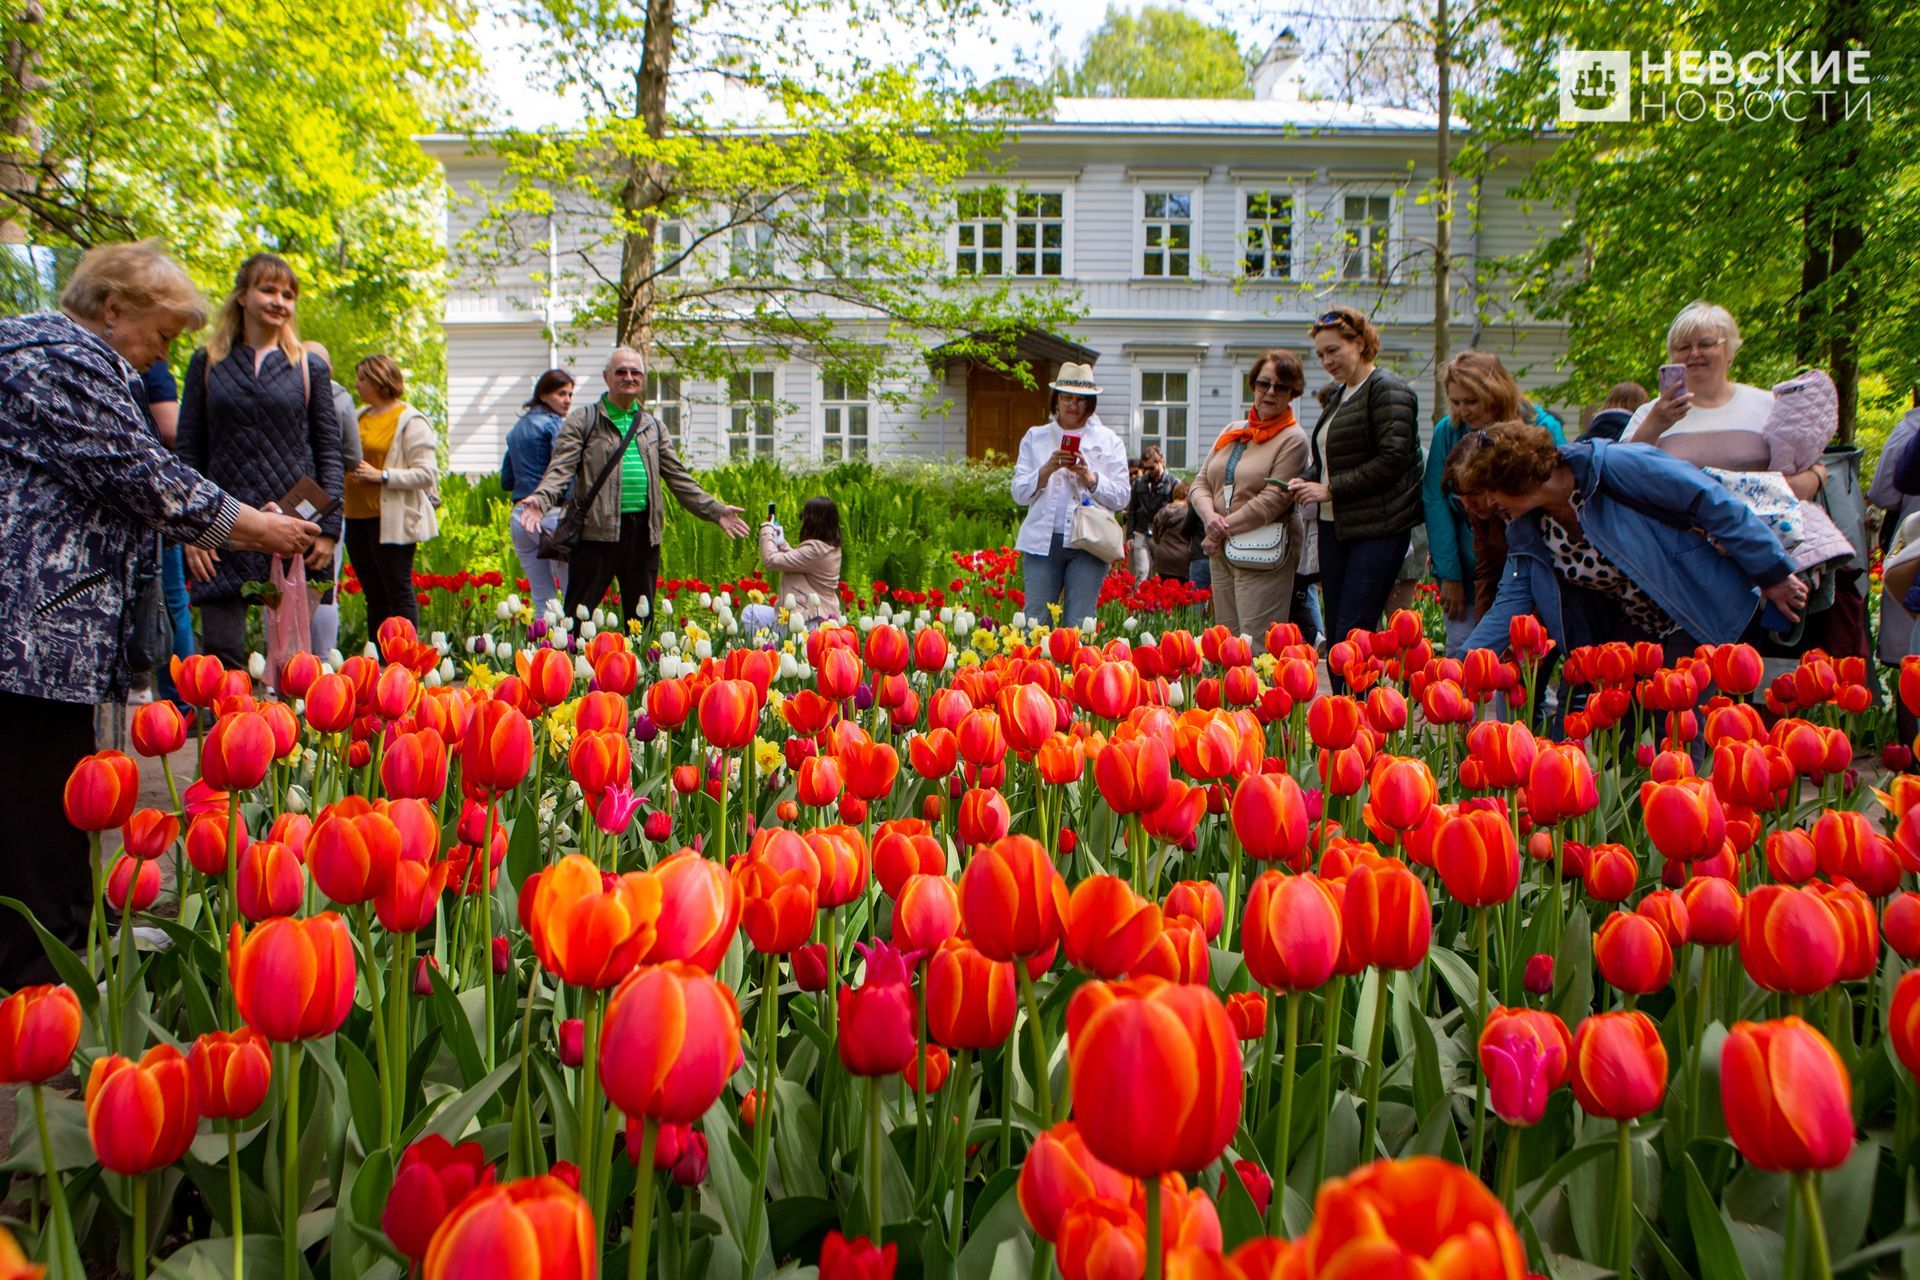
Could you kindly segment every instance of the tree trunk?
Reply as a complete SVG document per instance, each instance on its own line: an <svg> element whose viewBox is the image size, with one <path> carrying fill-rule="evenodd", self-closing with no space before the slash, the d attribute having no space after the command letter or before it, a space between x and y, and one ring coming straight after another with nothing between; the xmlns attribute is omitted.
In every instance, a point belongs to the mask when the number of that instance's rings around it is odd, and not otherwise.
<svg viewBox="0 0 1920 1280"><path fill-rule="evenodd" d="M25 37L9 40L0 52L0 127L12 142L8 149L0 150L0 243L23 244L29 239L24 198L33 194L36 184L15 156L15 147L31 158L40 156L40 131L33 112L32 100L41 83L36 73L40 51ZM44 29L44 10L39 0L26 0L18 18L23 29L36 33Z"/></svg>
<svg viewBox="0 0 1920 1280"><path fill-rule="evenodd" d="M623 240L621 274L616 325L616 342L636 348L650 363L657 272L659 220L652 212L665 192L665 171L657 158L650 156L642 163L626 162L627 173L619 194L620 209L630 228ZM648 0L641 65L635 84L635 109L649 139L657 143L667 135L666 102L673 52L675 0Z"/></svg>
<svg viewBox="0 0 1920 1280"><path fill-rule="evenodd" d="M1431 418L1435 423L1446 413L1445 370L1450 353L1452 224L1454 199L1450 144L1451 76L1451 43L1447 0L1435 0L1435 59L1437 75L1437 151L1433 347L1434 389Z"/></svg>
<svg viewBox="0 0 1920 1280"><path fill-rule="evenodd" d="M1797 306L1797 356L1804 365L1824 365L1835 382L1839 400L1839 443L1852 443L1857 421L1860 370L1852 335L1860 321L1858 283L1851 263L1864 247L1866 232L1846 186L1860 158L1862 123L1843 118L1843 106L1822 97L1801 124L1799 142L1805 182L1802 213L1802 277ZM1821 15L1817 48L1837 52L1865 44L1866 0L1828 0Z"/></svg>

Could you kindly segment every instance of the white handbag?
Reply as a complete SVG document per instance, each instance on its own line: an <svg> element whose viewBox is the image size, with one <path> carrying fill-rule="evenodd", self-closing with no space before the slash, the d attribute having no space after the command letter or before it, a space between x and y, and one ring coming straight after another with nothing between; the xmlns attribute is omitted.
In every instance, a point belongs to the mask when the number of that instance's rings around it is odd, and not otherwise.
<svg viewBox="0 0 1920 1280"><path fill-rule="evenodd" d="M1289 524L1284 520L1269 523L1229 537L1223 545L1222 554L1227 563L1236 568L1258 571L1276 569L1287 559L1290 549ZM1230 484L1223 487L1221 506L1231 508L1234 487Z"/></svg>
<svg viewBox="0 0 1920 1280"><path fill-rule="evenodd" d="M1084 500L1074 511L1070 531L1065 545L1093 555L1110 565L1121 559L1125 552L1125 536L1119 523L1109 511Z"/></svg>

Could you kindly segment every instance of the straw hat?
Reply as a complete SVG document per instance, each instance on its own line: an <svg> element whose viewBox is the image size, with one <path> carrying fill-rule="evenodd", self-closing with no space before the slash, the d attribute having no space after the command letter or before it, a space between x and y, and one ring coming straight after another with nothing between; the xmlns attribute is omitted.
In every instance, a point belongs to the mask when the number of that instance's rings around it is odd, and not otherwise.
<svg viewBox="0 0 1920 1280"><path fill-rule="evenodd" d="M1049 384L1051 390L1081 396L1097 396L1104 389L1095 383L1091 365L1069 362L1062 365L1054 381Z"/></svg>

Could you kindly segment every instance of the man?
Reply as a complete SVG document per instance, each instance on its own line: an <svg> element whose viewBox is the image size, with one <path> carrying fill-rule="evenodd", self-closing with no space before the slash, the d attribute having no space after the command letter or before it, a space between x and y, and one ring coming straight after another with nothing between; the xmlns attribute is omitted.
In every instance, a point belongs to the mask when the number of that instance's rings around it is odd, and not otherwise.
<svg viewBox="0 0 1920 1280"><path fill-rule="evenodd" d="M329 386L339 427L343 475L351 475L363 458L358 425L358 414L352 396L343 385L331 377L333 365L328 349L317 341L307 341L302 344L307 353L318 358L327 366L330 376ZM312 610L310 622L310 639L313 651L323 657L338 646L339 610L333 583L339 580L344 552L344 538L336 544L333 581L328 583L326 592Z"/></svg>
<svg viewBox="0 0 1920 1280"><path fill-rule="evenodd" d="M517 510L522 527L537 535L545 512L559 503L569 486L588 504L582 538L572 551L565 607L572 614L581 606L595 608L617 578L626 619L642 617L642 600L650 616L664 530L663 483L686 510L715 523L735 540L749 533L741 508L725 505L701 488L672 447L660 423L644 410L645 371L642 356L630 347L615 347L602 375L608 390L596 401L574 407L559 430L545 476Z"/></svg>
<svg viewBox="0 0 1920 1280"><path fill-rule="evenodd" d="M1129 535L1129 566L1137 580L1144 580L1152 574L1151 529L1154 516L1171 501L1174 484L1173 476L1165 470L1163 453L1159 445L1148 445L1139 461L1139 471L1132 483L1130 502L1125 516Z"/></svg>

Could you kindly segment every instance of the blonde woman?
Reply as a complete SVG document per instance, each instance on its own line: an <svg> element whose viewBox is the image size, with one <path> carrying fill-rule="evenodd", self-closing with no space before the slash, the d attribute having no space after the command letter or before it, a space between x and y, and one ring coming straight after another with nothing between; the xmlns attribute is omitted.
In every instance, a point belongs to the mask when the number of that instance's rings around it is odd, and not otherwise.
<svg viewBox="0 0 1920 1280"><path fill-rule="evenodd" d="M425 414L405 402L405 376L393 359L377 353L362 360L357 367L356 392L363 405L357 419L363 457L345 484L345 534L347 554L366 599L368 635L372 638L386 618L399 616L418 626L418 608L412 582L415 547L436 536L437 434Z"/></svg>
<svg viewBox="0 0 1920 1280"><path fill-rule="evenodd" d="M256 253L242 264L205 348L193 354L184 382L177 448L182 459L236 497L257 507L277 502L304 478L337 500L343 491L339 435L327 365L304 351L295 322L299 283L290 265L276 254ZM247 601L242 588L269 579L268 557L255 553L221 553L190 545L185 550L193 602L200 607L204 649L238 670L246 666ZM342 528L338 506L320 520L321 535L305 554L309 577L331 579L334 548Z"/></svg>

